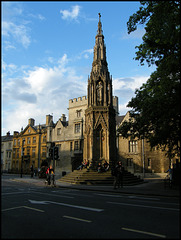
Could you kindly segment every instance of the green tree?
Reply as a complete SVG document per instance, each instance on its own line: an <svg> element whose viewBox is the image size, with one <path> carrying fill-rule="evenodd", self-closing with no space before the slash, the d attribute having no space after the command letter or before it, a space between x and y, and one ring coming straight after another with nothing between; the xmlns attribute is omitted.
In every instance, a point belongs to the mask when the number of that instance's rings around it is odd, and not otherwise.
<svg viewBox="0 0 181 240"><path fill-rule="evenodd" d="M147 82L135 91L136 96L130 100L127 106L131 108L130 115L133 118L122 124L122 126L117 130L126 138L130 136L133 138L138 137L139 139L146 138L150 143L151 147L158 146L166 150L169 157L172 157L180 152L180 1L141 1L141 6L137 12L132 15L127 23L128 33L136 30L138 24L145 24L145 28L146 32L142 38L143 42L141 45L135 47L138 48L135 60L139 60L142 66L146 62L150 66L155 63L156 69L151 75Z"/></svg>

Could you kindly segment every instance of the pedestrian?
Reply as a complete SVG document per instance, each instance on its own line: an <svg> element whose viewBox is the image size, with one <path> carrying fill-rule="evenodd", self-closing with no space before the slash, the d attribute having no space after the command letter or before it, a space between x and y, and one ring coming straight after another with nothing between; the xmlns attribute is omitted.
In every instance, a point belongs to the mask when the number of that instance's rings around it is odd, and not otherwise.
<svg viewBox="0 0 181 240"><path fill-rule="evenodd" d="M81 165L76 169L78 170L82 170L85 165L85 164L82 160Z"/></svg>
<svg viewBox="0 0 181 240"><path fill-rule="evenodd" d="M105 160L104 164L103 165L103 171L106 171L104 172L108 171L109 167L109 163Z"/></svg>
<svg viewBox="0 0 181 240"><path fill-rule="evenodd" d="M97 168L98 173L101 173L102 171L102 166L100 162L99 161Z"/></svg>
<svg viewBox="0 0 181 240"><path fill-rule="evenodd" d="M114 177L114 181L113 186L114 184L114 188L115 190L117 185L119 189L121 184L121 187L123 187L123 180L124 168L121 161L119 161L114 169L113 168L112 174Z"/></svg>
<svg viewBox="0 0 181 240"><path fill-rule="evenodd" d="M86 169L89 165L89 160L85 160L84 163L85 161L85 167Z"/></svg>
<svg viewBox="0 0 181 240"><path fill-rule="evenodd" d="M49 177L50 179L49 171L50 173L49 169L50 171L50 167L48 167L46 171L46 180L48 183L49 184L50 180Z"/></svg>
<svg viewBox="0 0 181 240"><path fill-rule="evenodd" d="M167 173L168 171L169 177L169 186L172 187L173 179L173 170L170 165L169 168L166 172Z"/></svg>
<svg viewBox="0 0 181 240"><path fill-rule="evenodd" d="M30 170L31 174L31 178L33 178L34 172L33 164L32 166L31 164Z"/></svg>

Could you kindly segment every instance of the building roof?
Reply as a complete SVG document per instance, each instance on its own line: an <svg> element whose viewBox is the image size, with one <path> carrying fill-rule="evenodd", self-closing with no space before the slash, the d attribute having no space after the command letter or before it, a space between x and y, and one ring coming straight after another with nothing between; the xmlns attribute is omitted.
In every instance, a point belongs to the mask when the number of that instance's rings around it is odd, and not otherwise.
<svg viewBox="0 0 181 240"><path fill-rule="evenodd" d="M5 136L1 136L1 140L2 142L11 141L13 140L13 135L7 135Z"/></svg>
<svg viewBox="0 0 181 240"><path fill-rule="evenodd" d="M116 116L116 125L120 125L120 124L123 120L125 116L126 115L122 115L120 116Z"/></svg>

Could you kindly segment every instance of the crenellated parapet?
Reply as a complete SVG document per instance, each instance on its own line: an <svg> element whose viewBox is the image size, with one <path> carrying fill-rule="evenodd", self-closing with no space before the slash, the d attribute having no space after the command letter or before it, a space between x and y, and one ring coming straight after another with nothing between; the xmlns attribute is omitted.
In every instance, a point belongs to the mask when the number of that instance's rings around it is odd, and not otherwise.
<svg viewBox="0 0 181 240"><path fill-rule="evenodd" d="M87 105L87 97L85 96L81 96L83 97L80 97L72 99L69 100L69 110L71 108L78 107L83 105Z"/></svg>

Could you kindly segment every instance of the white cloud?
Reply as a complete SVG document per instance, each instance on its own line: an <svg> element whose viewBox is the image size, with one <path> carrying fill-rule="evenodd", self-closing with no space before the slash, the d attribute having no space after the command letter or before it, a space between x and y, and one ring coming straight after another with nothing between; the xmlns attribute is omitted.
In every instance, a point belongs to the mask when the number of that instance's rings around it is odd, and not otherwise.
<svg viewBox="0 0 181 240"><path fill-rule="evenodd" d="M82 8L78 5L74 5L76 6L72 6L72 10L71 11L69 10L60 10L60 12L62 15L62 19L67 20L77 20L78 17L80 13L80 8Z"/></svg>
<svg viewBox="0 0 181 240"><path fill-rule="evenodd" d="M43 15L39 14L29 14L30 17L41 20L42 21L46 19Z"/></svg>
<svg viewBox="0 0 181 240"><path fill-rule="evenodd" d="M2 89L3 97L3 114L2 129L4 134L9 131L12 133L14 131L20 131L21 127L26 127L28 123L28 118L34 118L36 123L41 124L45 123L46 119L46 115L53 113L55 122L59 119L62 113L68 114L68 109L69 99L73 99L73 98L86 95L87 87L87 79L83 79L83 76L77 74L73 67L68 67L68 58L65 53L59 60L57 60L54 67L35 67L31 69L22 68L18 71L22 70L21 75L24 75L20 78L16 77L17 78L9 78L3 79L4 85ZM11 64L8 65L4 63L4 69L10 68L15 71L15 65ZM12 119L16 119L17 120L12 123Z"/></svg>
<svg viewBox="0 0 181 240"><path fill-rule="evenodd" d="M149 76L132 76L134 77L124 78L119 78L113 79L113 84L115 92L117 90L122 90L131 89L132 91L136 91L134 90L141 87L143 83L146 83L147 79L148 81Z"/></svg>
<svg viewBox="0 0 181 240"><path fill-rule="evenodd" d="M93 49L85 49L87 50L83 50L78 56L77 55L75 59L79 59L79 60L83 58L88 59L93 53Z"/></svg>
<svg viewBox="0 0 181 240"><path fill-rule="evenodd" d="M119 106L119 114L121 115L125 115L127 111L128 111L131 109L126 107L131 98L135 96L135 90L140 88L144 82L145 84L149 77L150 76L132 76L134 77L123 78L119 78L113 79L113 95L118 96Z"/></svg>
<svg viewBox="0 0 181 240"><path fill-rule="evenodd" d="M17 43L21 44L24 48L28 48L31 43L32 40L30 35L31 31L31 27L32 20L37 19L41 21L45 20L45 17L41 14L37 14L25 13L24 11L23 4L20 2L3 2L2 5L3 10L2 11L2 27L3 45L3 49L7 50L16 49L17 49L16 43L17 45Z"/></svg>
<svg viewBox="0 0 181 240"><path fill-rule="evenodd" d="M129 102L127 102L123 104L119 104L119 113L120 117L121 115L125 115L130 109L131 108L126 107L128 103Z"/></svg>
<svg viewBox="0 0 181 240"><path fill-rule="evenodd" d="M2 35L8 39L4 44L5 44L5 47L7 50L7 46L6 43L9 43L9 45L8 46L11 46L10 42L13 42L13 39L22 44L24 48L26 48L30 45L31 41L31 39L28 33L29 32L29 28L26 26L22 24L18 25L12 22L3 21L2 24ZM12 44L13 48L15 47ZM9 48L11 47L8 47Z"/></svg>

